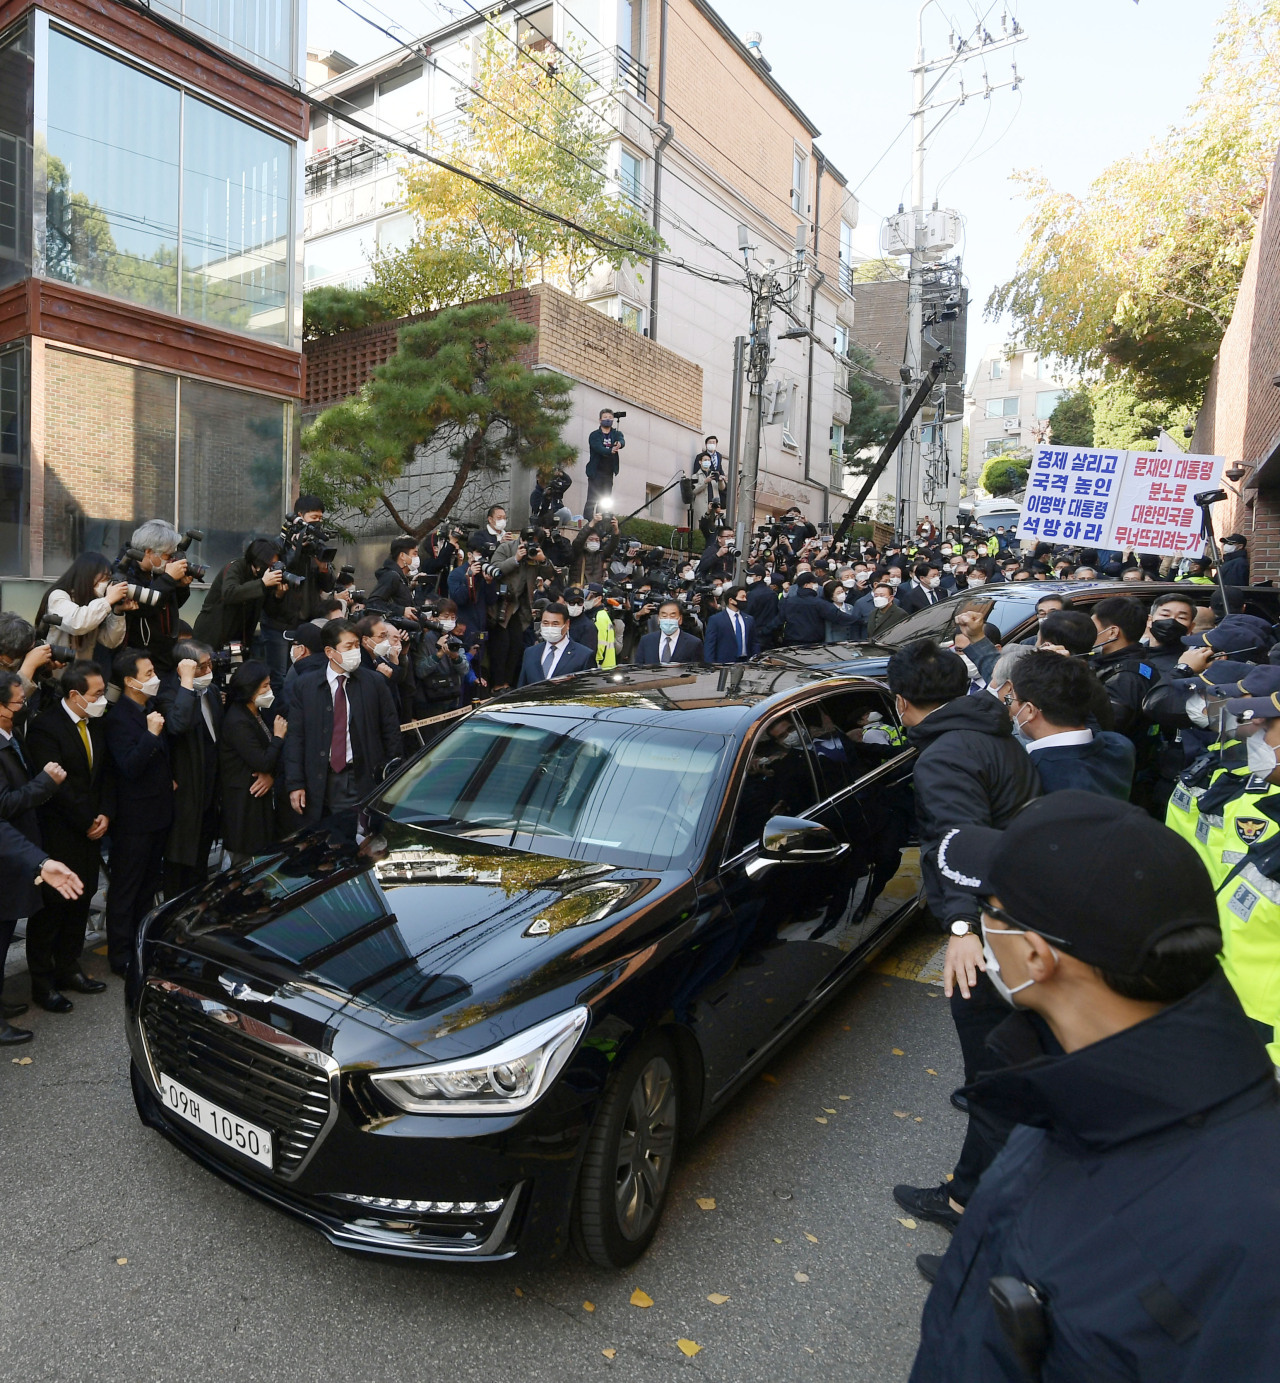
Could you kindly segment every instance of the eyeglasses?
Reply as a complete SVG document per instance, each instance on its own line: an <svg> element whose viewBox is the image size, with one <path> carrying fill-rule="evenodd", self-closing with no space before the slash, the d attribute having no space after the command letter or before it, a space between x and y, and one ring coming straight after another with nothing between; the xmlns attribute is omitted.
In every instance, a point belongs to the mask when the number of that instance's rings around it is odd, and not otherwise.
<svg viewBox="0 0 1280 1383"><path fill-rule="evenodd" d="M1038 926L1031 926L1017 919L1003 909L985 900L982 904L982 909L985 914L1003 923L1008 927L1019 932L1032 931L1046 940L1068 949L1072 949L1073 943L1062 938L1048 933Z"/></svg>

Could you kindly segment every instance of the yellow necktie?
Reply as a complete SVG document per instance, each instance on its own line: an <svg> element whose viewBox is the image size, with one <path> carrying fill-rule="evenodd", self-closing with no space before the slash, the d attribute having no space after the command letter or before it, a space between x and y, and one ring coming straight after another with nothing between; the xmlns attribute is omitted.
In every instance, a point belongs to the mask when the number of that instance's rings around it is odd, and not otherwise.
<svg viewBox="0 0 1280 1383"><path fill-rule="evenodd" d="M91 769L93 764L93 754L90 736L86 721L82 720L78 720L77 725L84 747L89 766Z"/></svg>

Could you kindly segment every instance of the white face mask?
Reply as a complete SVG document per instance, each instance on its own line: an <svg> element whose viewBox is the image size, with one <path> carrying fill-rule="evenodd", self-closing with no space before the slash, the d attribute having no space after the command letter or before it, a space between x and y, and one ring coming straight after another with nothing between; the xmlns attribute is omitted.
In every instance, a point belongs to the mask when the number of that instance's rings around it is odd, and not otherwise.
<svg viewBox="0 0 1280 1383"><path fill-rule="evenodd" d="M270 707L273 703L275 698L273 692L268 689L258 695L255 699L256 706L263 709Z"/></svg>
<svg viewBox="0 0 1280 1383"><path fill-rule="evenodd" d="M987 928L983 919L982 926L983 948L987 977L1010 1006L1016 1007L1012 996L1032 986L1036 981L1030 978L1012 989L1004 980L1000 971L1000 967L989 942ZM1023 930L999 931L1000 936L1015 936L1028 934ZM1058 953L1053 950L1054 957L1058 959Z"/></svg>
<svg viewBox="0 0 1280 1383"><path fill-rule="evenodd" d="M890 576L888 579L890 585L895 588L899 586L901 582L901 578L897 576Z"/></svg>
<svg viewBox="0 0 1280 1383"><path fill-rule="evenodd" d="M579 616L583 613L583 604L570 604L566 605L571 617L575 618Z"/></svg>
<svg viewBox="0 0 1280 1383"><path fill-rule="evenodd" d="M976 577L971 575L968 578L967 584L969 588L979 587L985 584L986 577Z"/></svg>
<svg viewBox="0 0 1280 1383"><path fill-rule="evenodd" d="M491 526L493 530L500 533L506 529L507 525L506 517L493 520Z"/></svg>
<svg viewBox="0 0 1280 1383"><path fill-rule="evenodd" d="M450 617L442 617L439 621L442 629L446 631L451 631L456 627L457 619Z"/></svg>
<svg viewBox="0 0 1280 1383"><path fill-rule="evenodd" d="M587 552L599 552L601 545L599 541L588 541L585 545Z"/></svg>
<svg viewBox="0 0 1280 1383"><path fill-rule="evenodd" d="M99 598L104 598L108 589L109 582L104 579L95 584L94 589L95 595Z"/></svg>
<svg viewBox="0 0 1280 1383"><path fill-rule="evenodd" d="M838 605L843 605L846 601L846 594L844 590L838 590L833 593L833 602Z"/></svg>
<svg viewBox="0 0 1280 1383"><path fill-rule="evenodd" d="M925 583L928 589L935 589L939 587L940 583L940 577L933 577L928 579Z"/></svg>
<svg viewBox="0 0 1280 1383"><path fill-rule="evenodd" d="M212 684L213 680L212 672L197 676L193 680L193 688L198 694L202 694L208 690Z"/></svg>
<svg viewBox="0 0 1280 1383"><path fill-rule="evenodd" d="M160 685L160 680L158 676L154 674L144 682L139 682L134 678L135 689L148 698L155 696L159 689Z"/></svg>
<svg viewBox="0 0 1280 1383"><path fill-rule="evenodd" d="M373 651L375 657L387 659L391 651L391 643L384 639L375 644Z"/></svg>
<svg viewBox="0 0 1280 1383"><path fill-rule="evenodd" d="M1185 711L1192 724L1198 728L1205 729L1208 725L1207 706L1204 696L1199 693L1193 693L1188 699L1185 705Z"/></svg>
<svg viewBox="0 0 1280 1383"><path fill-rule="evenodd" d="M1276 747L1266 744L1263 732L1258 732L1247 737L1246 744L1248 766L1252 774L1259 777L1270 777L1278 767Z"/></svg>
<svg viewBox="0 0 1280 1383"><path fill-rule="evenodd" d="M882 609L886 607L890 604L890 598L882 595L875 595L873 598L873 605L878 609Z"/></svg>
<svg viewBox="0 0 1280 1383"><path fill-rule="evenodd" d="M98 718L105 714L108 708L108 703L105 695L96 700L87 702L84 709L86 715L90 718Z"/></svg>
<svg viewBox="0 0 1280 1383"><path fill-rule="evenodd" d="M714 585L713 588L713 594L718 596L722 593L723 587L722 585Z"/></svg>
<svg viewBox="0 0 1280 1383"><path fill-rule="evenodd" d="M361 661L361 651L359 646L342 651L339 655L342 670L347 673L351 673L359 668Z"/></svg>
<svg viewBox="0 0 1280 1383"><path fill-rule="evenodd" d="M553 626L541 625L540 632L542 639L549 644L556 644L562 639L564 632L563 628L558 625Z"/></svg>
<svg viewBox="0 0 1280 1383"><path fill-rule="evenodd" d="M685 581L692 581L694 577L694 573L692 569L687 569L682 572L682 579Z"/></svg>
<svg viewBox="0 0 1280 1383"><path fill-rule="evenodd" d="M420 569L420 558L416 557L412 559L409 568L409 575L416 575Z"/></svg>

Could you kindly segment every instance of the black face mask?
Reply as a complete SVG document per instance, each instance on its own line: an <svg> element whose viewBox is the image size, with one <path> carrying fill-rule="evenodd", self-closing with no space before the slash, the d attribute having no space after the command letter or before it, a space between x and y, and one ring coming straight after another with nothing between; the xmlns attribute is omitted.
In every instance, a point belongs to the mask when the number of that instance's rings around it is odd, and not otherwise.
<svg viewBox="0 0 1280 1383"><path fill-rule="evenodd" d="M1175 619L1160 619L1152 622L1151 631L1153 638L1160 644L1169 646L1178 644L1188 631L1185 626Z"/></svg>

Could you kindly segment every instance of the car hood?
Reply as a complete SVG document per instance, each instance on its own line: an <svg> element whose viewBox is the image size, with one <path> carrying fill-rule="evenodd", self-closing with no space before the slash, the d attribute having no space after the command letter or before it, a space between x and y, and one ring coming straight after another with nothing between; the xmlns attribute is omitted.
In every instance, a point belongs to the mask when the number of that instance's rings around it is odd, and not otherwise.
<svg viewBox="0 0 1280 1383"><path fill-rule="evenodd" d="M580 993L583 978L632 952L669 911L654 904L693 884L686 870L658 874L487 846L401 823L387 822L358 848L316 831L295 836L277 853L209 882L152 920L147 944L215 962L253 987L275 986L332 1012L341 1011L413 1045L486 1020L540 995L566 988Z"/></svg>

